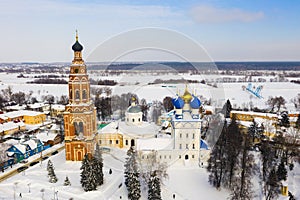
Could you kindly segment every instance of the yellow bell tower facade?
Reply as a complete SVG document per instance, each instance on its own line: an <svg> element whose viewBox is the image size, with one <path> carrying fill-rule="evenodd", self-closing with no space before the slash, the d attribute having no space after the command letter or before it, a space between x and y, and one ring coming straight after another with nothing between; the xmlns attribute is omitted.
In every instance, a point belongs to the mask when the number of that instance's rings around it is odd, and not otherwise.
<svg viewBox="0 0 300 200"><path fill-rule="evenodd" d="M81 161L85 154L93 153L94 149L94 138L96 134L97 130L96 113L96 109L90 97L90 85L86 66L82 57L82 53L83 47L78 41L78 35L76 30L76 41L72 47L72 49L74 52L74 58L70 67L70 72L68 86L69 102L64 113L65 144L66 160L73 161Z"/></svg>

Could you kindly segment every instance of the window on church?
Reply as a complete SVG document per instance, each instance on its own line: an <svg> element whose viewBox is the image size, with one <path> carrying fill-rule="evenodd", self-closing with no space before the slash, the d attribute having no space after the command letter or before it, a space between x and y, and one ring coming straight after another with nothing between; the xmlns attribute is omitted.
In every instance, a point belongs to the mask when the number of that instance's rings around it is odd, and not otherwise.
<svg viewBox="0 0 300 200"><path fill-rule="evenodd" d="M179 149L182 149L182 144L179 144Z"/></svg>
<svg viewBox="0 0 300 200"><path fill-rule="evenodd" d="M159 158L162 159L162 156L160 154Z"/></svg>
<svg viewBox="0 0 300 200"><path fill-rule="evenodd" d="M132 121L133 122L136 120L133 118Z"/></svg>
<svg viewBox="0 0 300 200"><path fill-rule="evenodd" d="M116 144L120 143L119 142L119 140L116 140Z"/></svg>
<svg viewBox="0 0 300 200"><path fill-rule="evenodd" d="M139 123L140 122L140 118L138 118Z"/></svg>
<svg viewBox="0 0 300 200"><path fill-rule="evenodd" d="M77 68L73 71L76 73L80 72L79 71L79 69Z"/></svg>
<svg viewBox="0 0 300 200"><path fill-rule="evenodd" d="M186 138L188 138L188 132L186 135Z"/></svg>
<svg viewBox="0 0 300 200"><path fill-rule="evenodd" d="M179 155L179 159L181 159L181 155Z"/></svg>
<svg viewBox="0 0 300 200"><path fill-rule="evenodd" d="M70 89L70 96L69 94L70 98L74 98L72 97L73 93L72 95L72 89Z"/></svg>
<svg viewBox="0 0 300 200"><path fill-rule="evenodd" d="M195 149L195 144L194 145L193 143L192 148Z"/></svg>
<svg viewBox="0 0 300 200"><path fill-rule="evenodd" d="M194 158L194 155L192 155L192 158Z"/></svg>
<svg viewBox="0 0 300 200"><path fill-rule="evenodd" d="M125 140L125 145L128 145L128 140Z"/></svg>
<svg viewBox="0 0 300 200"><path fill-rule="evenodd" d="M180 132L180 138L182 138L182 134Z"/></svg>
<svg viewBox="0 0 300 200"><path fill-rule="evenodd" d="M195 134L193 132L192 138L195 139Z"/></svg>
<svg viewBox="0 0 300 200"><path fill-rule="evenodd" d="M103 143L102 142L102 140L99 140L99 144Z"/></svg>
<svg viewBox="0 0 300 200"><path fill-rule="evenodd" d="M82 99L87 99L87 94L86 90L83 90L82 93Z"/></svg>
<svg viewBox="0 0 300 200"><path fill-rule="evenodd" d="M74 122L75 135L77 136L82 135L83 135L84 128L83 127L83 122Z"/></svg>
<svg viewBox="0 0 300 200"><path fill-rule="evenodd" d="M109 140L109 144L112 144L112 140Z"/></svg>
<svg viewBox="0 0 300 200"><path fill-rule="evenodd" d="M186 149L188 149L188 144L186 144Z"/></svg>
<svg viewBox="0 0 300 200"><path fill-rule="evenodd" d="M75 99L78 100L80 99L80 95L79 90L76 90L75 93Z"/></svg>

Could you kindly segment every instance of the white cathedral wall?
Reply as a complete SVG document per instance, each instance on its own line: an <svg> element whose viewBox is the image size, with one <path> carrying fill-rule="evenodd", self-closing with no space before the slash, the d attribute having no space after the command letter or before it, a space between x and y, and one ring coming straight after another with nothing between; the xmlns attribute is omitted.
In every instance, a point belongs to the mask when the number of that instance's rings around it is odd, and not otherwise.
<svg viewBox="0 0 300 200"><path fill-rule="evenodd" d="M125 113L125 120L126 124L131 125L141 125L142 123L142 112L138 112L140 113Z"/></svg>

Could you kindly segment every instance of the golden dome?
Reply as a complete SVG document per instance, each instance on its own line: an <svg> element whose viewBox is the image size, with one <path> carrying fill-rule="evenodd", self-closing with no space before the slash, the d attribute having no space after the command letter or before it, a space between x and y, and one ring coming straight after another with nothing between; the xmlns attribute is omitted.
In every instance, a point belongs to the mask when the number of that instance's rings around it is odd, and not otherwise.
<svg viewBox="0 0 300 200"><path fill-rule="evenodd" d="M187 84L186 86L185 91L182 97L185 103L189 103L193 97L192 96L190 92L188 91Z"/></svg>

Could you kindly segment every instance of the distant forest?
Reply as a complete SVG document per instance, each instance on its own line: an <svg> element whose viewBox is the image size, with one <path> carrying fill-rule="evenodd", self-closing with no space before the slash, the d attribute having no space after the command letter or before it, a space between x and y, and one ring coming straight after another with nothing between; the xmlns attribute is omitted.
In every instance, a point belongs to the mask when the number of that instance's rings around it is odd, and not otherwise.
<svg viewBox="0 0 300 200"><path fill-rule="evenodd" d="M153 62L153 69L157 69L159 63L162 71L164 65L166 70L171 68L179 72L183 71L199 69L197 70L205 70L214 69L223 70L300 70L300 62L226 62L204 63L199 63L177 62L161 62L157 63ZM94 70L100 69L115 70L133 70L136 68L140 70L140 66L144 63L122 63L118 64L111 64L108 66L104 65L90 64L89 67ZM145 70L150 69L151 63L147 63L148 68L142 68Z"/></svg>

